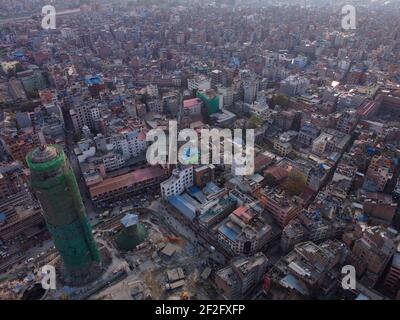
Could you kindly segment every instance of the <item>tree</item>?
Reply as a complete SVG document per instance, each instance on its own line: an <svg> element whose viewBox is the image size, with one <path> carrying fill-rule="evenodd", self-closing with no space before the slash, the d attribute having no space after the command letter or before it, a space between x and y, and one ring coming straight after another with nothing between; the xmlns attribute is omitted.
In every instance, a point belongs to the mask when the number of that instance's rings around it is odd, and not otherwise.
<svg viewBox="0 0 400 320"><path fill-rule="evenodd" d="M251 115L251 116L247 122L247 128L250 129L254 129L261 126L263 124L263 120L257 116L255 115Z"/></svg>
<svg viewBox="0 0 400 320"><path fill-rule="evenodd" d="M289 104L289 98L285 95L281 93L279 93L275 95L274 96L272 99L272 103L274 108L277 105L279 105L283 107L287 107Z"/></svg>
<svg viewBox="0 0 400 320"><path fill-rule="evenodd" d="M270 173L267 173L264 178L265 183L269 186L272 187L273 187L277 185L277 181L275 177Z"/></svg>
<svg viewBox="0 0 400 320"><path fill-rule="evenodd" d="M18 73L24 71L24 68L23 67L19 62L16 66L16 70L15 68L16 73Z"/></svg>
<svg viewBox="0 0 400 320"><path fill-rule="evenodd" d="M33 112L35 107L37 106L37 104L31 101L27 101L27 102L22 103L20 108L21 112Z"/></svg>
<svg viewBox="0 0 400 320"><path fill-rule="evenodd" d="M292 195L300 195L303 191L307 185L307 184L304 178L299 175L290 175L285 181L282 185L282 187Z"/></svg>

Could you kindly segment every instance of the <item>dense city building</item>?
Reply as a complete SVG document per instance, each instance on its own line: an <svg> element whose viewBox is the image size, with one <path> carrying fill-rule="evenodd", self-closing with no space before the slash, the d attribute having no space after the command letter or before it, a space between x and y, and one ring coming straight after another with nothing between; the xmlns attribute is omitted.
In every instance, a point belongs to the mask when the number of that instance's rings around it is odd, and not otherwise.
<svg viewBox="0 0 400 320"><path fill-rule="evenodd" d="M400 92L399 1L348 0L357 13L354 29L344 18L344 3L329 0L147 1L121 0L51 0L4 0L0 2L0 299L99 300L247 299L252 300L296 299L369 300L400 299L400 205ZM42 291L43 266L56 268L56 289ZM42 10L48 4L56 9L55 27ZM350 275L357 285L346 287L344 270L356 270ZM46 16L49 20L47 27L41 23ZM239 159L248 156L246 163Z"/></svg>

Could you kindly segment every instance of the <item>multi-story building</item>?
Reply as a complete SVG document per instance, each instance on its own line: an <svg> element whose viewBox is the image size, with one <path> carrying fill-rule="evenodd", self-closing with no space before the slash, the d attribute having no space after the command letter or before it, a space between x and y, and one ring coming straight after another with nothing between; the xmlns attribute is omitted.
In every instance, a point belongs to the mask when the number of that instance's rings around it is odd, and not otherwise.
<svg viewBox="0 0 400 320"><path fill-rule="evenodd" d="M223 84L224 76L224 75L223 71L219 70L215 70L211 71L211 87L215 89L216 89L217 85L219 85Z"/></svg>
<svg viewBox="0 0 400 320"><path fill-rule="evenodd" d="M398 205L392 198L390 195L382 193L365 193L359 192L362 196L360 197L364 200L363 203L363 207L364 213L370 220L374 224L378 224L386 226L390 226L397 211Z"/></svg>
<svg viewBox="0 0 400 320"><path fill-rule="evenodd" d="M349 256L349 263L356 268L357 274L363 283L369 286L374 286L377 282L393 256L397 248L396 240L397 232L391 228L386 229L380 226L368 227L364 225L357 225L354 234L356 238L352 247L351 253Z"/></svg>
<svg viewBox="0 0 400 320"><path fill-rule="evenodd" d="M295 96L304 94L309 87L310 83L308 79L303 77L295 76L289 76L289 77L282 81L280 85L280 91L286 95L289 96Z"/></svg>
<svg viewBox="0 0 400 320"><path fill-rule="evenodd" d="M366 174L366 180L365 178L364 188L369 191L375 191L382 192L386 189L387 184L393 177L393 171L392 167L393 163L390 159L382 155L376 155L372 157L372 158Z"/></svg>
<svg viewBox="0 0 400 320"><path fill-rule="evenodd" d="M162 114L164 110L163 111L163 106L161 102L158 98L154 98L156 99L151 99L147 101L147 105L148 109L149 112L153 112Z"/></svg>
<svg viewBox="0 0 400 320"><path fill-rule="evenodd" d="M351 138L348 134L341 133L335 130L326 130L326 132L322 132L318 138L313 141L312 148L312 152L318 155L322 155L326 152L343 152L350 142Z"/></svg>
<svg viewBox="0 0 400 320"><path fill-rule="evenodd" d="M45 220L55 245L61 256L67 272L66 275L68 280L72 283L83 283L92 277L99 266L101 259L96 243L93 237L91 229L79 191L78 185L76 181L74 173L62 149L58 146L43 146L33 150L27 157L27 161L31 174L31 184L43 208Z"/></svg>
<svg viewBox="0 0 400 320"><path fill-rule="evenodd" d="M290 196L283 191L266 187L258 192L257 196L261 203L268 212L272 213L279 225L282 227L286 226L292 219L296 218L301 211L303 207L303 201L299 198L295 196L294 197Z"/></svg>
<svg viewBox="0 0 400 320"><path fill-rule="evenodd" d="M100 112L98 108L88 103L81 103L83 104L78 104L74 105L74 107L69 110L70 115L74 127L75 133L80 133L83 127L86 126L92 129L93 127L93 120L99 118L100 116Z"/></svg>
<svg viewBox="0 0 400 320"><path fill-rule="evenodd" d="M214 174L215 166L211 164L212 165L207 165L199 166L194 169L194 185L198 187L203 187L208 183L214 180Z"/></svg>
<svg viewBox="0 0 400 320"><path fill-rule="evenodd" d="M133 194L137 195L146 192L150 192L150 190L157 190L163 181L169 177L166 171L160 167L156 166L137 170L124 174L105 179L101 179L89 186L89 193L92 199L96 204L109 203L122 199L125 199Z"/></svg>
<svg viewBox="0 0 400 320"><path fill-rule="evenodd" d="M244 92L244 102L249 104L251 105L255 101L259 87L259 83L257 80L253 79L252 80L248 80L244 81L242 85Z"/></svg>
<svg viewBox="0 0 400 320"><path fill-rule="evenodd" d="M28 134L24 133L17 135L13 136L7 135L2 135L1 140L3 147L7 153L13 160L18 161L22 163L26 163L25 158L29 151L35 146L37 142L36 140L37 136L34 134Z"/></svg>
<svg viewBox="0 0 400 320"><path fill-rule="evenodd" d="M297 244L308 240L317 243L326 240L335 238L343 234L347 225L347 221L335 216L329 218L322 215L319 210L311 211L304 210L297 218L290 221L288 225L283 229L281 239L281 248L286 252L292 249Z"/></svg>
<svg viewBox="0 0 400 320"><path fill-rule="evenodd" d="M385 279L384 283L387 290L389 290L392 294L396 294L399 292L400 288L400 246L398 246L396 253L395 253L393 258L392 263L386 276Z"/></svg>
<svg viewBox="0 0 400 320"><path fill-rule="evenodd" d="M234 92L232 88L233 87L226 87L218 86L217 89L218 95L222 96L223 100L223 106L226 108L228 108L232 106L234 102Z"/></svg>
<svg viewBox="0 0 400 320"><path fill-rule="evenodd" d="M22 189L22 190L14 193L4 198L0 199L0 210L2 218L0 224L0 240L5 244L15 244L15 239L22 239L26 241L24 245L29 246L35 242L31 241L27 241L44 232L46 228L43 217L43 209L28 189Z"/></svg>
<svg viewBox="0 0 400 320"><path fill-rule="evenodd" d="M171 197L182 194L185 190L193 186L194 182L194 171L193 166L187 166L180 169L175 169L173 172L171 177L160 185L162 198L167 200Z"/></svg>
<svg viewBox="0 0 400 320"><path fill-rule="evenodd" d="M249 204L238 208L223 221L218 228L218 235L217 233L218 240L224 247L230 249L235 255L246 254L252 254L262 249L271 237L272 236L271 231L272 227L266 222L260 212L253 208Z"/></svg>
<svg viewBox="0 0 400 320"><path fill-rule="evenodd" d="M310 123L305 123L301 128L297 137L297 141L301 144L305 146L310 146L315 139L319 136L320 132L321 131L317 128L319 127L314 126Z"/></svg>
<svg viewBox="0 0 400 320"><path fill-rule="evenodd" d="M347 255L347 250L346 245L338 241L329 240L319 245L312 242L307 242L299 244L288 254L279 260L266 275L264 281L264 290L271 295L273 299L283 300L312 299L325 297L336 290L341 278L341 267Z"/></svg>
<svg viewBox="0 0 400 320"><path fill-rule="evenodd" d="M338 121L336 129L341 132L348 134L350 134L353 130L357 124L358 120L357 115L355 110L346 110L346 111L342 113Z"/></svg>
<svg viewBox="0 0 400 320"><path fill-rule="evenodd" d="M287 131L280 135L279 139L275 139L274 142L274 148L280 156L287 156L293 149L292 145L290 142L294 140L297 136L297 132L293 131Z"/></svg>
<svg viewBox="0 0 400 320"><path fill-rule="evenodd" d="M121 169L125 167L126 161L121 155L114 153L110 153L108 154L103 156L102 158L102 162L107 173Z"/></svg>
<svg viewBox="0 0 400 320"><path fill-rule="evenodd" d="M183 111L184 115L191 116L197 116L201 115L202 108L203 102L198 98L193 98L195 99L184 100L183 105Z"/></svg>
<svg viewBox="0 0 400 320"><path fill-rule="evenodd" d="M293 148L290 142L283 142L277 138L274 142L274 148L277 152L278 154L282 156L286 156L290 154L291 151L292 153Z"/></svg>
<svg viewBox="0 0 400 320"><path fill-rule="evenodd" d="M23 190L27 179L25 174L23 171L23 167L22 163L18 161L15 161L10 163L0 163L0 199L6 198Z"/></svg>
<svg viewBox="0 0 400 320"><path fill-rule="evenodd" d="M215 276L215 283L218 290L223 299L230 300L235 300L242 299L253 290L256 286L261 284L261 281L267 267L268 261L267 257L262 253L258 253L253 256L245 257L239 257L233 260L228 267L225 268L218 271Z"/></svg>
<svg viewBox="0 0 400 320"><path fill-rule="evenodd" d="M210 79L202 75L198 75L193 78L188 79L188 89L190 90L205 91L211 89L211 83Z"/></svg>
<svg viewBox="0 0 400 320"><path fill-rule="evenodd" d="M179 103L178 94L175 92L169 92L171 93L164 94L162 97L162 108L168 112L173 115L175 115L178 113L179 107Z"/></svg>
<svg viewBox="0 0 400 320"><path fill-rule="evenodd" d="M340 182L344 187L346 192L349 192L351 187L352 187L357 171L357 167L356 167L352 165L341 162L337 167L335 171L334 175L332 179L332 182Z"/></svg>
<svg viewBox="0 0 400 320"><path fill-rule="evenodd" d="M117 130L113 133L107 136L100 135L100 134L95 137L96 149L106 153L111 151L119 153L126 160L137 157L142 154L147 150L148 144L146 140L146 135L145 131L140 128L125 128L127 129Z"/></svg>

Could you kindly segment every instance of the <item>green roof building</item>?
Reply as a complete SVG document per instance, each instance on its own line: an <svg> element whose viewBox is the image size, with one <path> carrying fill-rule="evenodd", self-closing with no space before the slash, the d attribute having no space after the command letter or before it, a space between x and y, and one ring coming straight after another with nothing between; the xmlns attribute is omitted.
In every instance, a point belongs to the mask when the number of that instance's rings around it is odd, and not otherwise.
<svg viewBox="0 0 400 320"><path fill-rule="evenodd" d="M209 90L204 92L202 91L198 91L196 95L197 97L198 98L202 100L208 111L209 115L217 113L222 105L222 98L218 95L212 90Z"/></svg>
<svg viewBox="0 0 400 320"><path fill-rule="evenodd" d="M121 232L117 235L116 240L118 247L122 250L126 251L130 251L134 249L139 245L145 241L148 235L148 231L143 225L139 223L138 215L134 214L127 214L121 221L123 228Z"/></svg>
<svg viewBox="0 0 400 320"><path fill-rule="evenodd" d="M44 216L47 226L55 245L61 256L68 275L72 277L86 277L90 272L92 266L99 265L101 258L96 243L92 235L91 227L87 218L85 209L74 173L64 153L63 149L59 146L44 146L35 149L28 154L26 159L31 173L31 184L44 210Z"/></svg>

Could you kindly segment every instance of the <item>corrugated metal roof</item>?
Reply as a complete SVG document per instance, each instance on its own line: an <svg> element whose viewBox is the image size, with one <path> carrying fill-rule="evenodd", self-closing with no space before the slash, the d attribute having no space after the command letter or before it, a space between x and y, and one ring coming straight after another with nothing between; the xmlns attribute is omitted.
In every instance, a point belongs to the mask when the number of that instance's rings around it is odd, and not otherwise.
<svg viewBox="0 0 400 320"><path fill-rule="evenodd" d="M125 228L128 228L137 224L138 222L138 215L136 214L128 214L123 218L121 219L121 223L123 224Z"/></svg>
<svg viewBox="0 0 400 320"><path fill-rule="evenodd" d="M5 214L1 212L0 213L0 223L1 223L5 222L7 218Z"/></svg>
<svg viewBox="0 0 400 320"><path fill-rule="evenodd" d="M196 207L188 201L182 197L180 196L174 196L169 199L169 203L174 206L174 207L192 221L195 218L196 214Z"/></svg>
<svg viewBox="0 0 400 320"><path fill-rule="evenodd" d="M236 231L229 227L225 224L224 224L219 227L219 232L223 233L226 237L232 241L235 241L238 235L238 233Z"/></svg>

